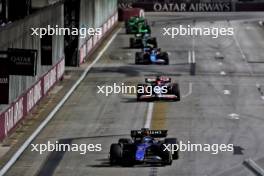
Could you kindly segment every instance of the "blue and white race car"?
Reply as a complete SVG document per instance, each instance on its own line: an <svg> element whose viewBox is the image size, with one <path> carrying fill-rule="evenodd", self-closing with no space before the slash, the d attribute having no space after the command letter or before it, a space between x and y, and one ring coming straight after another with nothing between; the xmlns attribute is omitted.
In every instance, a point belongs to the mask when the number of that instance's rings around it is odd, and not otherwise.
<svg viewBox="0 0 264 176"><path fill-rule="evenodd" d="M144 48L142 52L136 52L135 57L135 64L155 64L168 65L169 63L169 57L167 52L162 52L160 48L154 48L148 47L150 48Z"/></svg>
<svg viewBox="0 0 264 176"><path fill-rule="evenodd" d="M178 151L166 150L165 146L169 144L172 145L178 143L176 138L166 138L167 134L167 130L151 130L144 128L140 130L131 130L131 138L133 139L127 138L123 138L119 139L118 143L112 144L110 148L110 161L111 165L115 165L132 166L136 164L140 164L147 163L154 164L171 165L173 160L178 159ZM162 140L161 138L165 138L165 139Z"/></svg>

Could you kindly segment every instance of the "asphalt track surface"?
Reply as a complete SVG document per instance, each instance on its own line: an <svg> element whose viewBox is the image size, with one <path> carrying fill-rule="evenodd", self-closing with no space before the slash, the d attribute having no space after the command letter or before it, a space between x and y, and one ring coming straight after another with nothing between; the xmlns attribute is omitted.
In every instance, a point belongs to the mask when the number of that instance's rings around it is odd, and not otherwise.
<svg viewBox="0 0 264 176"><path fill-rule="evenodd" d="M27 149L6 175L11 176L17 175L24 176L34 175L39 176L49 175L60 176L68 176L73 175L78 176L89 175L93 176L128 175L167 176L171 175L180 176L250 176L254 175L243 162L250 158L257 162L263 168L264 135L263 131L264 115L264 101L261 96L264 72L264 40L264 27L253 21L253 18L264 18L262 13L248 14L244 13L238 14L230 13L220 14L183 14L176 16L169 14L147 15L153 30L153 36L157 37L159 47L169 52L170 66L134 66L134 55L137 49L127 49L130 35L125 35L125 29L121 31L102 57L92 69L84 80L54 118L32 143L37 144L52 142L58 140L62 143L93 144L102 144L102 152L89 152L85 155L81 155L77 152L53 152L40 155ZM137 102L134 95L113 94L107 97L101 94L97 94L97 85L109 85L124 83L134 85L143 81L145 77L160 74L171 76L173 80L179 82L182 98L181 102L154 102L152 117L150 127L154 129L168 129L170 137L176 137L184 142L191 141L192 143L225 144L231 143L235 145L235 152L224 152L214 155L209 152L180 152L180 159L173 162L172 166L161 167L154 165L145 165L129 167L110 166L108 162L109 146L121 137L129 136L130 130L143 128L146 122L149 104L144 102ZM214 39L210 37L196 37L182 36L174 39L162 36L162 27L180 26L180 24L204 27L213 26L227 27L232 26L235 30L235 37L231 36ZM190 67L188 63L188 52L194 48L196 59L196 76L189 76ZM223 60L215 58L217 52L224 56Z"/></svg>

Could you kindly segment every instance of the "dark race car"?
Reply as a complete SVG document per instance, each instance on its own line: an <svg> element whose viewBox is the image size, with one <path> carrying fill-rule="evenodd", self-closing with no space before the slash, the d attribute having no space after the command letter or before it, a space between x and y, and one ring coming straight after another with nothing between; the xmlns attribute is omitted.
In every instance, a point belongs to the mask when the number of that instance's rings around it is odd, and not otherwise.
<svg viewBox="0 0 264 176"><path fill-rule="evenodd" d="M162 52L160 48L154 48L150 46L151 47L145 48L144 48L142 52L136 52L135 57L135 64L146 64L144 65L151 64L155 64L168 65L169 63L169 57L167 52ZM147 46L149 46L148 44Z"/></svg>
<svg viewBox="0 0 264 176"><path fill-rule="evenodd" d="M180 89L178 83L171 83L171 78L163 76L158 76L155 78L146 78L144 84L138 84L137 87L137 100L140 101L144 101L163 100L167 100L180 101L181 97L180 96Z"/></svg>
<svg viewBox="0 0 264 176"><path fill-rule="evenodd" d="M166 145L170 145L179 144L176 138L165 138L167 136L167 130L151 130L144 128L140 130L131 130L131 138L133 139L127 138L123 138L119 139L118 143L112 144L110 148L110 161L111 165L115 165L132 166L136 164L151 163L166 165L171 165L173 160L178 159L178 151L166 150ZM160 139L164 137L165 139Z"/></svg>
<svg viewBox="0 0 264 176"><path fill-rule="evenodd" d="M130 48L143 48L147 47L151 45L152 48L156 48L158 47L156 37L152 37L148 34L144 34L138 33L140 34L136 34L134 38L130 38Z"/></svg>

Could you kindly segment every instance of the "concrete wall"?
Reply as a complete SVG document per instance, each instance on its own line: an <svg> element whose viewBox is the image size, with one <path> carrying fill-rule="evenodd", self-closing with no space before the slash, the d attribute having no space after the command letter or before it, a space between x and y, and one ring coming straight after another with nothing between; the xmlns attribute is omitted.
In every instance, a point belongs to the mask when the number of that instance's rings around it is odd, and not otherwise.
<svg viewBox="0 0 264 176"><path fill-rule="evenodd" d="M37 75L33 77L29 76L10 76L10 85L9 90L10 94L9 98L11 102L15 100L24 92L31 87L33 83L34 83L48 71L53 67L51 66L41 66L40 53L40 37L30 34L32 33L31 27L47 27L48 23L49 24L54 27L57 23L59 26L63 26L63 5L56 5L56 6L42 10L38 13L30 16L23 20L15 22L3 28L0 28L0 46L1 50L5 50L8 48L38 49L37 70ZM63 36L57 36L52 36L53 47L52 49L53 53L52 57L53 65L55 65L58 61L64 57L64 40Z"/></svg>
<svg viewBox="0 0 264 176"><path fill-rule="evenodd" d="M48 92L57 81L63 76L64 70L64 36L52 36L52 65L48 66L42 66L41 63L40 43L41 39L37 36L31 35L32 31L31 30L32 27L47 27L47 25L55 26L56 25L63 26L63 4L58 4L53 6L43 9L34 14L31 15L22 20L17 21L2 28L0 28L0 46L1 50L5 50L9 48L35 49L38 50L37 67L37 72L36 76L16 76L10 75L9 93L10 105L0 105L0 140L4 139L17 125Z"/></svg>
<svg viewBox="0 0 264 176"><path fill-rule="evenodd" d="M79 62L80 64L84 62L87 57L88 56L98 47L102 40L109 32L117 22L117 0L93 0L89 1L85 0L81 0L80 19L80 28L83 27L90 28L88 27L97 28L102 28L102 35L98 36L94 35L95 36L89 36L89 35L85 38L79 38L79 47L78 45L79 51Z"/></svg>
<svg viewBox="0 0 264 176"><path fill-rule="evenodd" d="M10 134L16 127L20 123L39 101L43 98L56 82L62 78L65 69L64 48L64 36L59 36L53 35L52 40L52 49L53 51L52 56L53 66L42 66L40 59L40 38L37 36L31 36L32 31L31 30L32 27L47 27L49 24L52 28L56 25L63 27L64 25L64 6L62 2L40 10L36 13L21 20L8 25L3 28L0 28L0 45L1 51L10 48L38 49L37 70L37 75L33 77L29 76L10 76L10 105L0 105L0 141ZM94 28L98 27L102 28L102 35L98 36L88 36L84 38L79 38L79 44L78 49L79 53L78 59L81 64L95 49L99 47L104 37L106 37L116 24L118 19L117 8L117 0L80 0L80 27Z"/></svg>

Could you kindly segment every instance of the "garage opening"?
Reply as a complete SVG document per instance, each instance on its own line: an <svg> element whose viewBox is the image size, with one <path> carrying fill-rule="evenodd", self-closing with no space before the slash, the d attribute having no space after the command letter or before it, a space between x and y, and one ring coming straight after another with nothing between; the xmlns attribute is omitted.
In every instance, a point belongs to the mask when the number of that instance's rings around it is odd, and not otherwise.
<svg viewBox="0 0 264 176"><path fill-rule="evenodd" d="M64 24L65 28L79 28L79 23L80 17L79 19L80 7L80 0L66 0L64 6ZM68 66L78 66L79 63L78 58L78 40L79 36L77 35L66 35L64 36L65 54L65 65Z"/></svg>

